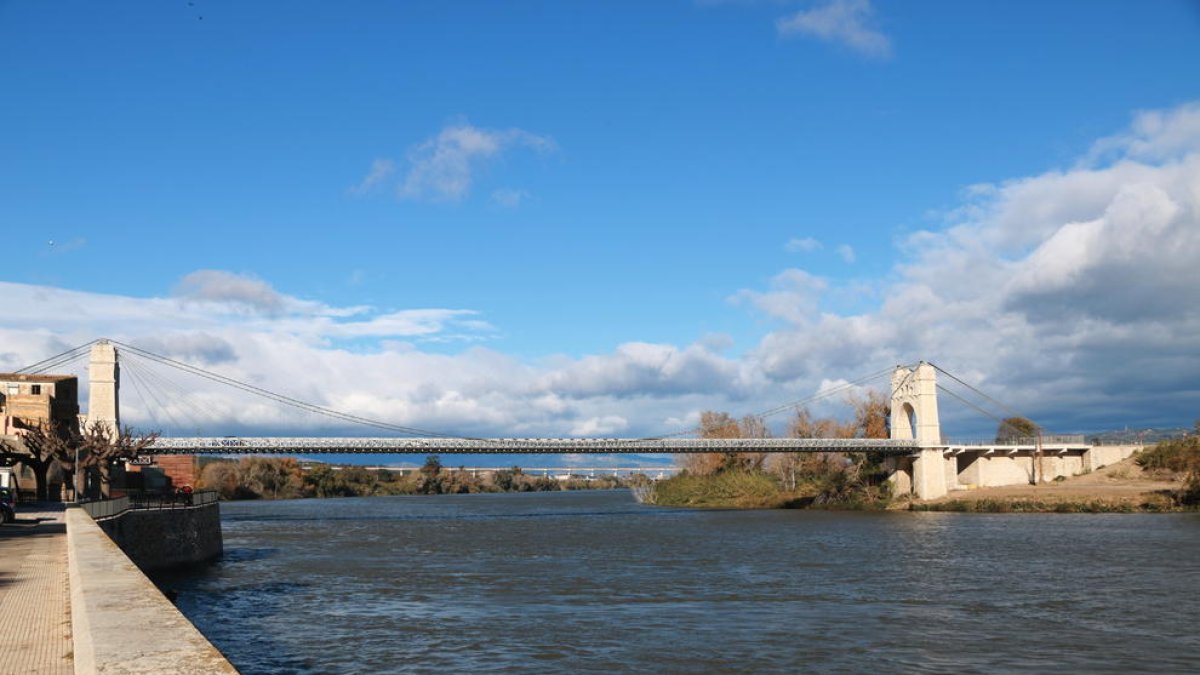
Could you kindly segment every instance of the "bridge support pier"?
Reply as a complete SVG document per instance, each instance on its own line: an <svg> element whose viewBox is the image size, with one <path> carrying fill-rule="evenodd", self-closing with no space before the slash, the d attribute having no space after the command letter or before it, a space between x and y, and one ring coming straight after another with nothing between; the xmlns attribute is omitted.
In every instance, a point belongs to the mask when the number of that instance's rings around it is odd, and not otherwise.
<svg viewBox="0 0 1200 675"><path fill-rule="evenodd" d="M944 496L948 493L947 467L948 463L941 448L926 448L919 451L913 461L912 478L913 490L918 498L923 500L934 499Z"/></svg>
<svg viewBox="0 0 1200 675"><path fill-rule="evenodd" d="M892 495L906 495L912 493L913 489L912 473L913 469L913 461L910 457L891 455L884 458L884 467L887 473Z"/></svg>

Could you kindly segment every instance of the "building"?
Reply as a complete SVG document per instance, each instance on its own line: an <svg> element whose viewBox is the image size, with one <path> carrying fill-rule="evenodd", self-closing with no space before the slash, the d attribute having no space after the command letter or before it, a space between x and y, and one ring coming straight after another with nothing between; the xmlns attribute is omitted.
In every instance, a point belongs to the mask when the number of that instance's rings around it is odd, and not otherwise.
<svg viewBox="0 0 1200 675"><path fill-rule="evenodd" d="M7 436L19 435L23 429L52 423L53 428L70 428L78 423L79 410L78 399L78 378L70 375L39 375L0 373L0 434Z"/></svg>
<svg viewBox="0 0 1200 675"><path fill-rule="evenodd" d="M14 373L0 373L0 437L21 448L20 438L28 428L48 426L61 434L69 433L79 425L78 377L67 375L38 375ZM9 459L2 470L5 474L3 482L15 486L23 498L33 498L37 481L30 466ZM60 494L62 472L55 466L49 476L49 497Z"/></svg>

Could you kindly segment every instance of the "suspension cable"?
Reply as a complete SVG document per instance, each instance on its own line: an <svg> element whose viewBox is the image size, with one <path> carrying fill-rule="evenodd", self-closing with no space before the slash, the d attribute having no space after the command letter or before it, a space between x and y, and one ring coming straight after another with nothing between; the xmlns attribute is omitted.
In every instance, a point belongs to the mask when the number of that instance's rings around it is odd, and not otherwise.
<svg viewBox="0 0 1200 675"><path fill-rule="evenodd" d="M278 403L343 421L412 435L447 438L461 438L471 440L483 440L459 435L436 432L376 420L309 403L194 366L138 348L122 342L111 341L123 348L143 357L188 373L268 399Z"/></svg>
<svg viewBox="0 0 1200 675"><path fill-rule="evenodd" d="M949 389L940 385L936 385L937 389L947 394L983 415L1003 425L1003 421L998 417Z"/></svg>
<svg viewBox="0 0 1200 675"><path fill-rule="evenodd" d="M148 400L144 394L141 398L147 407L147 411L158 425L157 415L153 412L156 405L178 429L183 427L171 412L170 407L160 399L141 366L135 364L136 359L128 359L125 363L134 385L140 396L143 390L139 385L139 380L143 383L148 394L153 401ZM199 424L196 429L199 430Z"/></svg>
<svg viewBox="0 0 1200 675"><path fill-rule="evenodd" d="M55 355L48 358L15 371L18 374L38 374L76 360L85 354L88 349L99 340L93 340L91 341Z"/></svg>
<svg viewBox="0 0 1200 675"><path fill-rule="evenodd" d="M165 374L157 371L156 362L151 361L130 351L126 356L126 361L131 363L136 361L144 369L141 373L149 385L158 386L165 397L173 396L182 400L192 399L197 393L194 388L190 390L181 385ZM200 436L200 431L204 426L201 420L192 414L188 410L197 410L203 413L204 421L211 426L220 426L222 420L204 406L189 406L184 407L181 412L186 416Z"/></svg>
<svg viewBox="0 0 1200 675"><path fill-rule="evenodd" d="M1019 417L1030 420L1039 429L1043 429L1042 425L1038 424L1028 417L992 397L935 364L930 363L934 368L981 397L999 407L1013 417Z"/></svg>

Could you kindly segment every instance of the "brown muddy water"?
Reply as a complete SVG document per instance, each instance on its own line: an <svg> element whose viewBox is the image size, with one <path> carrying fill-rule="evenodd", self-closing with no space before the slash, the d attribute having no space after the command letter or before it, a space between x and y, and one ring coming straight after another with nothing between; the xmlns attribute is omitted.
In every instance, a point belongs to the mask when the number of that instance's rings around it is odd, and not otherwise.
<svg viewBox="0 0 1200 675"><path fill-rule="evenodd" d="M1173 672L1200 672L1200 515L877 513L786 511L679 510L638 505L626 491L244 502L221 504L226 552L221 564L162 582L179 593L178 606L245 674L511 671L568 672Z"/></svg>

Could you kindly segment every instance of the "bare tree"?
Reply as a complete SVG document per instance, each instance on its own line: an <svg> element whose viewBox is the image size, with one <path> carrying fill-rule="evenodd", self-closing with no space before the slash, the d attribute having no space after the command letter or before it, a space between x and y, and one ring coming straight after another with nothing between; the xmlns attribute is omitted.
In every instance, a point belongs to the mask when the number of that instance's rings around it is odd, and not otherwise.
<svg viewBox="0 0 1200 675"><path fill-rule="evenodd" d="M724 452L722 453L702 453L682 454L676 457L678 463L688 472L695 475L710 475L728 469L754 471L761 470L767 453L747 452ZM770 434L762 418L750 415L743 418L740 422L727 413L714 411L705 411L701 413L700 432L702 438L711 439L768 438Z"/></svg>
<svg viewBox="0 0 1200 675"><path fill-rule="evenodd" d="M0 438L0 462L8 466L19 463L29 467L34 474L36 489L36 499L41 502L49 499L48 490L47 473L59 452L70 441L70 432L64 429L52 429L49 423L25 426L20 445L24 448Z"/></svg>
<svg viewBox="0 0 1200 675"><path fill-rule="evenodd" d="M95 469L99 479L100 495L105 498L111 497L111 470L117 461L134 457L154 442L159 436L158 432L139 434L130 427L126 426L114 434L106 422L95 420L64 444L54 449L54 456L64 467L73 472L76 495L81 491L80 478L90 469Z"/></svg>

